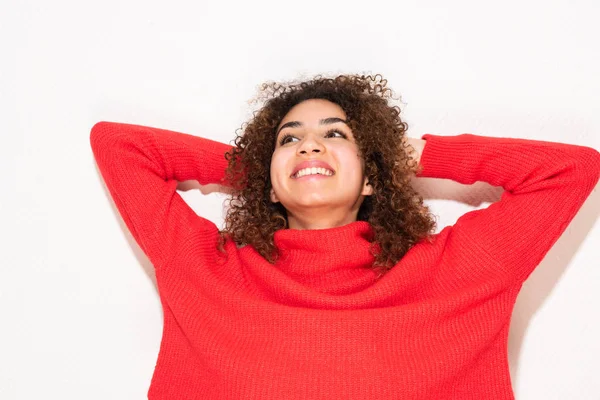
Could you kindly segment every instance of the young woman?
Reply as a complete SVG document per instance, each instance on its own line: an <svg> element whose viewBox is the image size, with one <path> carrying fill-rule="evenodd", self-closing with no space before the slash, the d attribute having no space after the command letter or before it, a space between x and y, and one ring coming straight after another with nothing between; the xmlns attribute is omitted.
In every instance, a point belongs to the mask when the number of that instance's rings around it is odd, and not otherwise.
<svg viewBox="0 0 600 400"><path fill-rule="evenodd" d="M91 145L102 176L119 211L135 239L154 265L164 314L163 338L148 396L157 399L513 399L507 359L507 339L512 309L522 284L567 227L597 183L600 175L600 153L589 147L551 142L461 134L453 136L423 135L421 139L409 139L398 107L387 105L392 92L379 77L350 75L286 84L271 83L262 86L267 100L231 146L192 135L144 126L101 121L92 128ZM409 184L412 176L450 179L467 185L481 180L505 189L501 200L482 210L470 211L435 235L435 219ZM189 180L227 185L232 192L224 231L195 213L176 191L180 182Z"/></svg>

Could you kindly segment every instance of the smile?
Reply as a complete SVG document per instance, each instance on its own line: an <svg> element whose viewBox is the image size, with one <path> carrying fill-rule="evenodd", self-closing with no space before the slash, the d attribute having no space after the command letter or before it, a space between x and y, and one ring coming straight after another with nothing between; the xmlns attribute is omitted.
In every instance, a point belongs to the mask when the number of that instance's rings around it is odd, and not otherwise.
<svg viewBox="0 0 600 400"><path fill-rule="evenodd" d="M320 167L320 168L313 167L311 168L305 168L300 170L295 174L291 177L296 179L304 176L311 175L315 175L330 176L334 175L334 172L325 168Z"/></svg>

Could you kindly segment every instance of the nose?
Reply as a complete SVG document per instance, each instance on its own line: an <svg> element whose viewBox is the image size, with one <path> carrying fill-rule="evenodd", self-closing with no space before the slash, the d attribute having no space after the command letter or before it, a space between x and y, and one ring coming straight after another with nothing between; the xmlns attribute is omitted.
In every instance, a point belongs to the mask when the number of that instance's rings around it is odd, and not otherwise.
<svg viewBox="0 0 600 400"><path fill-rule="evenodd" d="M316 139L315 135L307 134L303 139L298 147L298 154L305 154L314 152L317 153L323 152L325 148L324 147L321 141Z"/></svg>

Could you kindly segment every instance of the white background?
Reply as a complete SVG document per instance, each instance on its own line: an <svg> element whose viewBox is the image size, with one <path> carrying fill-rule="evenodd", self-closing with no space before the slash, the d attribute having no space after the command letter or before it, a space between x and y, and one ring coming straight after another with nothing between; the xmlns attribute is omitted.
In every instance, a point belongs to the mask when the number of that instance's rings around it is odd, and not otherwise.
<svg viewBox="0 0 600 400"><path fill-rule="evenodd" d="M229 143L256 106L249 103L261 82L309 77L317 73L381 73L399 96L411 138L427 132L450 136L461 133L557 141L600 148L600 94L599 3L595 1L370 1L365 3L314 1L283 2L121 1L3 1L0 17L0 194L0 399L145 399L158 352L162 330L162 315L151 265L128 232L103 185L89 146L89 129L99 120L135 123L181 131ZM509 342L511 372L516 399L600 399L600 329L599 196L597 187L566 231L526 283L516 303ZM434 179L423 186L427 202L439 217L439 230L471 209L483 208L500 197L496 187L475 184L471 188ZM223 193L204 195L195 190L180 193L198 213L221 225Z"/></svg>

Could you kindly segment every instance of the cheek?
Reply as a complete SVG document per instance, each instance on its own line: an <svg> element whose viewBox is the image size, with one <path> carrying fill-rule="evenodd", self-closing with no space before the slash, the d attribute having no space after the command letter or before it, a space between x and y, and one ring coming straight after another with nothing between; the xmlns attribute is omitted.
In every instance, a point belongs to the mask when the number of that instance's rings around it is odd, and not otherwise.
<svg viewBox="0 0 600 400"><path fill-rule="evenodd" d="M360 156L359 157L358 149L352 148L339 149L342 151L336 152L336 157L341 165L345 166L349 169L362 171L363 166L363 162Z"/></svg>
<svg viewBox="0 0 600 400"><path fill-rule="evenodd" d="M271 159L270 168L269 172L272 185L277 185L282 178L282 174L285 174L286 168L285 162L286 158L284 153L283 155L281 151L275 151Z"/></svg>

